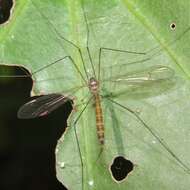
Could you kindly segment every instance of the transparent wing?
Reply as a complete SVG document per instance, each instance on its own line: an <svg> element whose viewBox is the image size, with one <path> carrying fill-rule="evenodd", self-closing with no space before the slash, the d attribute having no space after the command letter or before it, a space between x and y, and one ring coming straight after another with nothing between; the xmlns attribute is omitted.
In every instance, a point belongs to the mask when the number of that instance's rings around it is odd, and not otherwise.
<svg viewBox="0 0 190 190"><path fill-rule="evenodd" d="M158 66L153 66L147 69L143 69L129 73L120 74L116 76L107 78L108 79L104 79L103 82L107 82L121 83L133 85L137 85L141 84L142 85L146 83L149 83L157 81L170 79L173 78L174 74L174 71L170 68L165 66L161 66L157 65Z"/></svg>
<svg viewBox="0 0 190 190"><path fill-rule="evenodd" d="M37 98L31 101L30 101L22 106L20 108L17 114L18 118L25 119L29 119L34 118L41 117L48 114L56 109L68 101L70 101L70 99L66 97L61 94L49 94Z"/></svg>
<svg viewBox="0 0 190 190"><path fill-rule="evenodd" d="M154 66L146 68L141 68L138 70L129 72L128 73L126 68L120 68L120 69L116 71L114 70L113 78L111 75L107 78L102 81L103 83L103 87L108 91L110 92L109 88L110 89L113 96L118 95L127 94L127 96L131 96L133 97L137 95L140 96L150 96L158 94L170 88L174 83L174 70L166 66L162 66L156 65L158 66ZM117 72L117 74L115 77L115 72Z"/></svg>

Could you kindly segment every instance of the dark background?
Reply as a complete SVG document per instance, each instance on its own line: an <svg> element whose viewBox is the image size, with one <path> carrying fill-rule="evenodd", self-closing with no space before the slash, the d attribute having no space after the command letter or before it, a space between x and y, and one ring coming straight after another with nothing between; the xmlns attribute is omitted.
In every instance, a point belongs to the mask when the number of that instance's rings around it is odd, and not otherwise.
<svg viewBox="0 0 190 190"><path fill-rule="evenodd" d="M0 24L1 24L5 22L9 19L10 15L10 11L13 5L13 0L0 0Z"/></svg>
<svg viewBox="0 0 190 190"><path fill-rule="evenodd" d="M65 104L47 116L36 119L21 120L17 118L17 112L20 106L32 99L30 96L30 92L32 85L32 80L28 77L0 77L0 190L62 190L67 189L56 179L55 162L55 148L58 140L62 135L65 130L67 118L72 109L70 102ZM22 68L6 66L0 66L0 76L11 74L12 76L19 75L26 75L26 71Z"/></svg>

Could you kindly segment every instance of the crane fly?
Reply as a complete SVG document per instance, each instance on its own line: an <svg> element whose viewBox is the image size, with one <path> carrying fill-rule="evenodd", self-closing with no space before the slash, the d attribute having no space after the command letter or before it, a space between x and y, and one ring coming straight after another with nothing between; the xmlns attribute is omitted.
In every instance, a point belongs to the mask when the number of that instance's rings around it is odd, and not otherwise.
<svg viewBox="0 0 190 190"><path fill-rule="evenodd" d="M44 22L54 34L56 43L60 44L61 39L64 43L60 45L63 50L68 48L66 55L38 69L32 73L37 79L36 85L62 79L68 87L64 89L63 93L50 93L32 100L23 105L18 112L18 117L24 119L40 117L47 115L69 100L74 93L77 100L73 100L78 108L81 103L78 113L72 123L75 135L80 158L82 175L82 186L84 186L84 180L86 178L95 180L91 173L94 169L89 163L91 159L96 160L93 156L97 155L99 148L104 152L108 151L104 147L109 146L107 137L106 124L107 120L105 117L106 110L110 110L111 117L110 117L116 126L120 122L115 113L112 105L121 110L119 113L127 112L134 116L139 122L173 158L185 171L189 172L189 168L154 131L149 125L145 123L138 113L127 107L121 102L117 100L117 97L125 95L129 92L133 95L140 92L145 94L144 98L150 94L154 96L161 94L163 85L165 88L162 90L168 90L168 85L175 76L174 70L167 66L155 64L153 65L149 64L145 65L156 55L160 55L161 49L157 48L153 48L153 53L131 51L109 47L98 47L98 53L92 51L89 44L91 43L96 44L96 39L92 42L91 39L93 32L93 27L89 22L85 8L82 1L76 1L82 4L81 5L82 19L85 26L85 39L84 48L81 47L76 43L62 35L60 33L54 25L38 6L35 2L31 1L41 18ZM92 127L97 128L96 133L97 133L96 137L92 136L84 135L83 139L78 138L76 127L81 121L81 119L88 108L94 111L88 115L90 116L94 114L95 123ZM112 64L112 54L120 59L120 57L135 57L134 60L122 64L118 64L119 60ZM50 68L50 74L53 78L43 80L42 73L46 73ZM91 120L88 117L84 122L90 125ZM107 107L101 105L105 102L109 102L109 106ZM93 144L95 141L95 144L87 145L88 141L92 139ZM87 129L87 128L82 131L94 131L94 129ZM79 142L84 139L85 146ZM155 89L152 91L147 89L153 88ZM139 69L135 66L139 64ZM44 87L48 89L48 84ZM94 149L90 150L89 146L90 146ZM123 145L118 141L121 147ZM60 73L60 71L64 71L64 73ZM84 100L80 98L84 96ZM86 152L85 156L82 155ZM77 85L75 84L77 80Z"/></svg>

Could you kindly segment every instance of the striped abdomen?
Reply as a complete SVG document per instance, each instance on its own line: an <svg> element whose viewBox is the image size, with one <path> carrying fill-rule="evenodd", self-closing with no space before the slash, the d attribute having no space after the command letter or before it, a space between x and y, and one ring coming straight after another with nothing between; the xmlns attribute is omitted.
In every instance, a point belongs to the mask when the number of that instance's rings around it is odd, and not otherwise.
<svg viewBox="0 0 190 190"><path fill-rule="evenodd" d="M101 102L99 94L94 94L95 107L96 115L96 121L97 133L98 139L101 145L105 144L104 143L104 127L103 116L102 111Z"/></svg>

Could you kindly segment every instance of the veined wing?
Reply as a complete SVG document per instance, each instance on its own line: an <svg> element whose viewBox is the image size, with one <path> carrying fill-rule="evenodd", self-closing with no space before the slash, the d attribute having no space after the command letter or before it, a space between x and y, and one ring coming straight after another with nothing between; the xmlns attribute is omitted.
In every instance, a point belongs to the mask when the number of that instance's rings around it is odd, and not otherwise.
<svg viewBox="0 0 190 190"><path fill-rule="evenodd" d="M24 119L28 119L40 117L48 114L56 109L70 100L69 98L62 95L63 94L57 94L56 93L52 94L44 95L28 102L22 106L20 108L17 114L18 116L18 118Z"/></svg>
<svg viewBox="0 0 190 190"><path fill-rule="evenodd" d="M116 76L107 78L108 79L104 79L103 82L107 82L122 83L126 84L137 85L141 84L142 85L146 83L150 83L163 80L167 80L173 78L174 76L174 72L171 68L164 66L156 65L158 66L153 66L146 69L143 69L129 73L122 74L122 73Z"/></svg>
<svg viewBox="0 0 190 190"><path fill-rule="evenodd" d="M113 95L111 96L115 96L126 95L131 98L138 97L145 97L154 96L159 94L171 88L174 84L174 72L175 71L170 68L165 66L161 66L157 65L158 66L154 66L146 68L142 68L136 71L134 70L130 72L127 72L127 69L122 68L113 73L120 73L116 75L118 76L111 76L101 82L103 82L103 89L107 91Z"/></svg>

